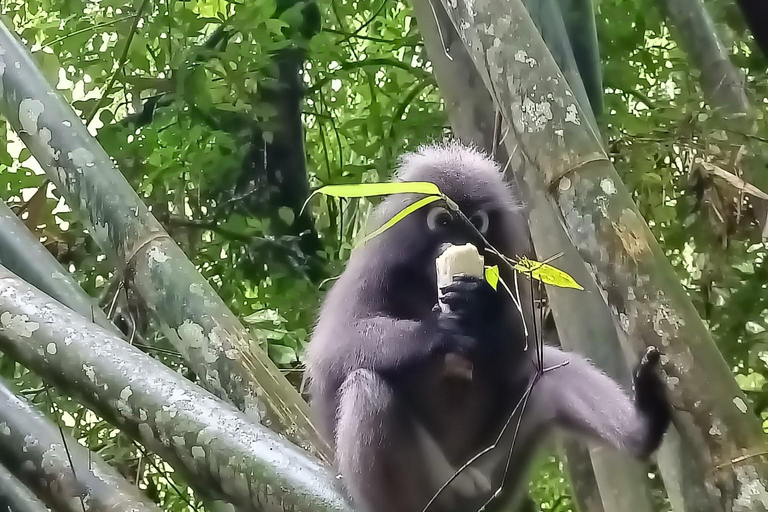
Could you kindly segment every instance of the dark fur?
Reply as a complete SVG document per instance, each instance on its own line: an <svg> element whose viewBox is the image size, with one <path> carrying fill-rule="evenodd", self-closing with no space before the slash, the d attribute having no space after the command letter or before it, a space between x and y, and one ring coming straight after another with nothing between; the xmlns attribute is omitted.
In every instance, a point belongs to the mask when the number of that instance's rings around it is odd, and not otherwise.
<svg viewBox="0 0 768 512"><path fill-rule="evenodd" d="M446 289L443 301L451 308L446 314L438 309L434 261L443 242L484 244L458 221L453 228L438 234L427 229L428 205L353 252L347 268L326 298L307 354L311 398L321 433L332 445L344 483L358 509L373 512L420 512L440 487L465 462L494 441L535 374L533 342L527 350L520 314L505 291L494 292L484 280L458 279ZM634 402L609 378L579 356L544 347L545 367L569 361L566 366L546 373L533 387L520 428L504 488L507 495L525 483L525 467L540 437L556 424L644 458L657 448L668 425L670 409L656 370L658 354L651 350L638 369ZM398 177L405 181L434 181L469 216L480 208L488 213L491 222L486 238L506 255L528 254L525 220L494 163L475 151L455 143L428 147L403 158ZM503 444L462 473L429 509L435 512L471 511L481 506L500 485L517 421L506 432ZM416 198L401 195L388 197L376 209L373 220L374 229ZM456 355L472 364L472 379L453 377L446 373L446 354ZM511 285L515 276L503 272L505 281ZM523 294L522 303L528 308L530 299ZM486 254L486 264L494 263Z"/></svg>

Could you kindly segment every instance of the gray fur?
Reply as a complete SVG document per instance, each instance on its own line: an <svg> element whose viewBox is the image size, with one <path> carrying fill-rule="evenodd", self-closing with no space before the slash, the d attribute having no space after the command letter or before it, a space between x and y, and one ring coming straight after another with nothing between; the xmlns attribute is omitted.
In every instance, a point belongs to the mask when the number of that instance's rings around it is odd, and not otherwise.
<svg viewBox="0 0 768 512"><path fill-rule="evenodd" d="M346 269L327 296L309 346L307 362L311 398L320 432L334 448L336 461L344 483L358 510L377 512L420 512L446 480L473 456L494 442L535 375L533 342L527 351L519 312L505 293L497 292L479 312L498 307L499 314L483 320L494 325L485 332L482 325L446 332L446 319L435 307L437 299L434 263L441 242L481 244L459 228L439 235L428 231L425 221L427 206L353 252ZM470 511L479 508L502 483L514 433L518 432L503 488L506 495L525 489L526 466L540 439L556 425L643 458L656 448L669 421L668 404L653 369L654 359L641 368L637 404L613 381L580 356L545 347L545 365L569 364L544 374L533 387L518 431L516 418L506 430L501 445L464 470L429 509L434 512ZM433 181L469 215L478 208L488 212L492 219L487 239L506 255L530 255L525 218L495 164L479 152L456 143L423 148L402 158L397 176L406 181ZM443 355L453 347L472 361L473 377L468 381L445 378ZM372 230L416 198L398 194L387 198L374 211ZM460 352L468 336L482 331L484 339L469 340L470 352ZM514 276L503 270L504 281L512 284Z"/></svg>

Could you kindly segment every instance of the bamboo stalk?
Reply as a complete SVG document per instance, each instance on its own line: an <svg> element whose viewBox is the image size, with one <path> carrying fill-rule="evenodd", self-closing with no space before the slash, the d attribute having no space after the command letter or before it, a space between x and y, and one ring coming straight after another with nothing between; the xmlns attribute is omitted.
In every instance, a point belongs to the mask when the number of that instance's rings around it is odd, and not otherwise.
<svg viewBox="0 0 768 512"><path fill-rule="evenodd" d="M159 508L96 454L92 453L66 434L25 400L16 396L4 384L0 383L0 458L5 466L30 487L53 509L60 512L83 512L86 503L93 512L113 512L117 510L130 510L138 512L160 512ZM8 316L0 318L0 333L7 331Z"/></svg>
<svg viewBox="0 0 768 512"><path fill-rule="evenodd" d="M202 384L221 398L228 399L252 418L284 434L300 446L321 457L328 451L309 419L306 403L218 296L148 210L108 156L71 109L47 83L27 50L4 25L0 25L0 112L4 115L72 208L80 213L92 236L132 289L143 299L160 321L165 334L199 377Z"/></svg>
<svg viewBox="0 0 768 512"><path fill-rule="evenodd" d="M570 239L584 261L622 331L626 349L637 352L652 344L663 350L668 387L676 406L675 425L684 440L697 448L691 451L714 508L764 510L768 501L768 463L765 456L765 440L761 426L672 269L591 130L520 0L499 3L483 0L467 3L457 0L443 3L500 109L518 139L525 155L534 165L535 172L526 173L524 178L529 187L542 191L554 207Z"/></svg>
<svg viewBox="0 0 768 512"><path fill-rule="evenodd" d="M335 479L325 466L294 445L265 427L250 421L245 414L188 381L160 362L144 354L119 338L48 297L0 265L0 350L50 381L88 406L161 457L182 474L193 488L208 499L226 499L241 510L268 512L288 510L314 512L350 510L335 488Z"/></svg>

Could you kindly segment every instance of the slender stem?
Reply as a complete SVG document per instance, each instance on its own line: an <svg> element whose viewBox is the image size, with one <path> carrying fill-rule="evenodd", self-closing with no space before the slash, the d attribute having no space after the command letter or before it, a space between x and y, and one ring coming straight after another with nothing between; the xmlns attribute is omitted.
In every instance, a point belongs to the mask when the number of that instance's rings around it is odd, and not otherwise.
<svg viewBox="0 0 768 512"><path fill-rule="evenodd" d="M99 29L113 25L131 19L135 15L128 15L123 17L100 23L77 30L64 35L44 44L47 46L53 46L69 38L91 31L95 31Z"/></svg>
<svg viewBox="0 0 768 512"><path fill-rule="evenodd" d="M143 0L134 16L134 20L127 38L121 55L117 67L111 76L109 81L106 86L102 95L86 119L86 126L88 126L105 102L111 92L118 75L122 73L123 68L127 60L130 47L133 38L138 29L138 24L144 9L148 3L148 0Z"/></svg>

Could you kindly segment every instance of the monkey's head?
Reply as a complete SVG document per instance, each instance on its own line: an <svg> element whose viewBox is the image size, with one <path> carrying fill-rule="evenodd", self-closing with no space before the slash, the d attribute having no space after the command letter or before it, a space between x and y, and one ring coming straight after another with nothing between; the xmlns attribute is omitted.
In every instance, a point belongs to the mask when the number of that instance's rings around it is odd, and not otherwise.
<svg viewBox="0 0 768 512"><path fill-rule="evenodd" d="M435 260L445 242L457 245L473 243L485 258L487 265L498 264L494 256L484 250L484 244L479 232L499 251L510 257L530 254L526 223L520 200L514 196L496 164L479 151L456 142L426 146L401 158L395 181L426 181L436 184L442 192L454 201L473 225L475 230L460 216L450 210L441 199L417 210L354 252L351 262L353 266L362 265L367 268L357 275L363 279L373 276L393 293L400 293L396 281L409 280L412 286L432 286L427 290L431 295L435 280ZM369 232L379 227L422 195L396 194L386 197L373 212Z"/></svg>

